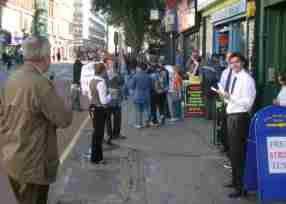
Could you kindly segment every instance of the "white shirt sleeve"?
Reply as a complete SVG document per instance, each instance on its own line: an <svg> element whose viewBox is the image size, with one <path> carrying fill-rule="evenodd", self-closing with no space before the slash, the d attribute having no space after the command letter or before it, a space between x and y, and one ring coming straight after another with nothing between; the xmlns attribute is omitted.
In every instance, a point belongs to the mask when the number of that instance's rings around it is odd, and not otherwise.
<svg viewBox="0 0 286 204"><path fill-rule="evenodd" d="M277 97L278 102L280 106L286 106L286 90L283 86Z"/></svg>
<svg viewBox="0 0 286 204"><path fill-rule="evenodd" d="M105 105L111 102L111 95L108 95L107 93L107 89L106 85L104 81L102 81L98 83L97 86L97 90L99 95L99 99L101 103L101 104Z"/></svg>
<svg viewBox="0 0 286 204"><path fill-rule="evenodd" d="M224 89L226 85L228 71L226 70L224 70L222 74L219 82L222 86Z"/></svg>
<svg viewBox="0 0 286 204"><path fill-rule="evenodd" d="M240 83L241 89L240 94L235 94L230 96L230 101L238 106L242 107L245 110L250 110L252 106L254 103L256 95L256 89L254 80L249 76L245 77L244 76L243 83Z"/></svg>

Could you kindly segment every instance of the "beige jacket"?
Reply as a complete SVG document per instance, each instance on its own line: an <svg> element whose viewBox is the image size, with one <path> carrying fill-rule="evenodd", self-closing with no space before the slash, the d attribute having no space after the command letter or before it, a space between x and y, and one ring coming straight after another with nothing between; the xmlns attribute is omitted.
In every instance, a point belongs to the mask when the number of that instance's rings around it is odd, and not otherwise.
<svg viewBox="0 0 286 204"><path fill-rule="evenodd" d="M72 121L72 111L66 108L62 99L56 93L53 84L47 79L36 69L30 65L22 65L16 72L11 75L0 93L0 153L8 172L9 176L22 183L49 184L55 181L59 162L58 155L56 128L64 128L70 125Z"/></svg>

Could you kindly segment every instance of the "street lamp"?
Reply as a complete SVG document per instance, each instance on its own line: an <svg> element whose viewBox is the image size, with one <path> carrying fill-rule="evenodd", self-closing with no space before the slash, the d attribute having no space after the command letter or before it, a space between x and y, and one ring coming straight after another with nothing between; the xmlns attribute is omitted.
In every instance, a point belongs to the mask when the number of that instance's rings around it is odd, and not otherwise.
<svg viewBox="0 0 286 204"><path fill-rule="evenodd" d="M170 44L170 64L173 65L175 64L175 45L174 32L175 18L175 14L171 13L168 13L165 18L165 30L168 34L169 32Z"/></svg>
<svg viewBox="0 0 286 204"><path fill-rule="evenodd" d="M118 70L118 45L119 35L117 31L115 31L114 34L114 38L115 52L115 68L117 72Z"/></svg>

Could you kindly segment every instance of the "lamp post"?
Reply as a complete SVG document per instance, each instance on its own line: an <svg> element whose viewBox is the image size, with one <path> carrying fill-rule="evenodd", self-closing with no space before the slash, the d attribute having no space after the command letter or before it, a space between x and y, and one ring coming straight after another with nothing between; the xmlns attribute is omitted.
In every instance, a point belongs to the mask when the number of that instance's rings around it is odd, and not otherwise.
<svg viewBox="0 0 286 204"><path fill-rule="evenodd" d="M114 38L115 52L115 67L116 71L120 71L118 69L118 45L119 35L117 31L115 31L114 34Z"/></svg>
<svg viewBox="0 0 286 204"><path fill-rule="evenodd" d="M168 13L165 18L165 28L167 33L169 33L170 42L169 40L170 46L170 56L169 61L171 65L174 65L175 63L175 46L174 31L175 19L175 15L171 13Z"/></svg>

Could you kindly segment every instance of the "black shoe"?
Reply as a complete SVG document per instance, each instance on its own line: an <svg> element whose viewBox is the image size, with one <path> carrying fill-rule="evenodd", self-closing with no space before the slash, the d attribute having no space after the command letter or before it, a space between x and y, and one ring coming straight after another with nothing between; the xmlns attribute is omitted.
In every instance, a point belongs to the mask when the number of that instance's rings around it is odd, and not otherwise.
<svg viewBox="0 0 286 204"><path fill-rule="evenodd" d="M111 142L113 141L109 140L106 142L106 144L111 146L115 144Z"/></svg>
<svg viewBox="0 0 286 204"><path fill-rule="evenodd" d="M228 188L234 188L236 186L231 182L223 184L223 187Z"/></svg>
<svg viewBox="0 0 286 204"><path fill-rule="evenodd" d="M124 140L122 139L127 139L127 137L120 134L119 136L116 136L112 139L119 139Z"/></svg>
<svg viewBox="0 0 286 204"><path fill-rule="evenodd" d="M236 190L228 195L229 198L235 198L233 199L238 198L243 196L246 197L247 195L247 191L243 190L237 190L236 188Z"/></svg>
<svg viewBox="0 0 286 204"><path fill-rule="evenodd" d="M104 160L99 160L101 161L93 161L90 163L97 165L105 165L108 163Z"/></svg>

